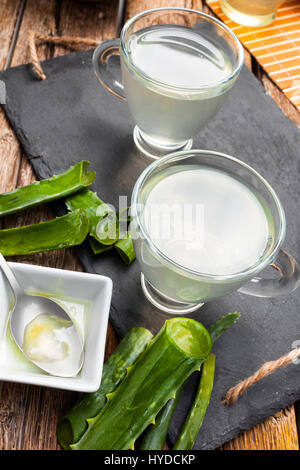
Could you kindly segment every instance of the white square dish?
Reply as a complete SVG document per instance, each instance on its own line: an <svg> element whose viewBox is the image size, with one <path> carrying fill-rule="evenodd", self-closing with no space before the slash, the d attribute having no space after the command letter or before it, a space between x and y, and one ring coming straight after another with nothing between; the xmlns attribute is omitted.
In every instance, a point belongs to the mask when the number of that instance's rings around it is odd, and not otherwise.
<svg viewBox="0 0 300 470"><path fill-rule="evenodd" d="M101 380L104 356L108 320L112 294L112 280L105 276L18 263L9 263L18 281L26 292L46 294L60 303L73 301L79 309L74 309L84 320L84 326L82 330L85 341L85 357L82 369L76 377L68 378L50 376L34 367L28 368L26 364L22 367L15 367L5 360L5 354L0 363L0 380L25 383L69 390L87 392L93 392L99 388ZM6 327L10 310L13 303L13 295L5 276L0 269L0 296L2 305L0 319L0 335L1 345L5 344ZM16 364L23 363L25 358L14 345L16 352Z"/></svg>

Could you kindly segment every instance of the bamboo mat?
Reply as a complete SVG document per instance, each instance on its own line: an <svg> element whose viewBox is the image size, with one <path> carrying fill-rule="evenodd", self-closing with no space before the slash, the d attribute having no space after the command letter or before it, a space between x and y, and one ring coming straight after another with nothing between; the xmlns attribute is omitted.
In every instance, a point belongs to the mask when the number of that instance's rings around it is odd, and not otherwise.
<svg viewBox="0 0 300 470"><path fill-rule="evenodd" d="M214 12L238 37L243 44L256 59L272 79L298 109L300 112L300 0L288 0L278 9L278 13L276 21L267 27L257 28L252 28L239 25L228 18L221 10L219 0L207 0L207 3Z"/></svg>

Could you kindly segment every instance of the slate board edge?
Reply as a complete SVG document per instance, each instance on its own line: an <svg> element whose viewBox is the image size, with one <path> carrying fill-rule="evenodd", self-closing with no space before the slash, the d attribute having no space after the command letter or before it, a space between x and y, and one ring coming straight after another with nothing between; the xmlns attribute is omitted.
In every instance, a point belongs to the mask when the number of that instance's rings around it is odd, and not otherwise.
<svg viewBox="0 0 300 470"><path fill-rule="evenodd" d="M246 425L238 428L229 430L226 434L224 434L222 439L218 439L208 444L204 444L203 446L199 445L199 450L214 450L223 445L245 431L251 430L254 426L258 425L282 410L294 404L295 400L293 396L292 402L288 400L283 404L274 405L269 411L262 413L258 419L249 419ZM247 400L247 391L240 399L241 400ZM296 401L300 400L300 391L297 397L296 396ZM175 442L175 439L172 435L172 442ZM209 406L213 406L212 401ZM230 406L233 408L234 404ZM201 435L201 429L200 431L200 437ZM255 387L255 385L252 386Z"/></svg>
<svg viewBox="0 0 300 470"><path fill-rule="evenodd" d="M44 179L52 176L51 170L48 166L46 161L43 155L36 155L31 153L30 144L26 136L20 127L14 125L14 116L10 113L9 109L5 104L1 104L2 109L3 109L8 120L18 140L21 147L24 151L31 163L38 178L41 179L39 173L38 168L35 164L35 160L38 159L42 161L47 174L48 171L48 176L44 175ZM51 64L55 62L58 64L60 62L64 63L65 60L71 60L76 57L81 57L91 59L94 49L95 48L83 51L75 52L47 59L40 61L43 69L43 67L47 68L47 64ZM1 76L5 83L5 77L15 70L22 69L27 69L30 76L38 83L42 81L36 75L33 69L32 63L26 63L0 71L0 78Z"/></svg>
<svg viewBox="0 0 300 470"><path fill-rule="evenodd" d="M95 49L88 49L88 50L73 52L59 56L47 59L40 61L42 67L46 69L48 64L63 62L64 64L64 60L72 60L72 58L80 57L88 59L91 59L93 53ZM20 144L24 150L29 159L34 167L34 163L32 160L36 158L40 158L47 165L42 155L33 155L31 154L29 146L26 145L27 139L21 131L21 129L15 129L12 123L13 121L10 117L9 109L7 111L5 104L1 104L10 123L15 133L18 138ZM246 65L244 65L249 71L259 87L266 97L269 99L273 106L275 105L278 109L278 110L285 118L290 124L293 124L296 129L299 130L298 126L293 120L289 118L277 104L271 96L269 92L265 89L262 83ZM0 71L0 76L4 79L7 74L14 70L27 68L29 74L38 82L42 81L37 78L37 77L33 69L32 63L26 63ZM19 139L19 134L21 138L23 136L25 142L21 145L22 138ZM49 169L49 177L52 176Z"/></svg>

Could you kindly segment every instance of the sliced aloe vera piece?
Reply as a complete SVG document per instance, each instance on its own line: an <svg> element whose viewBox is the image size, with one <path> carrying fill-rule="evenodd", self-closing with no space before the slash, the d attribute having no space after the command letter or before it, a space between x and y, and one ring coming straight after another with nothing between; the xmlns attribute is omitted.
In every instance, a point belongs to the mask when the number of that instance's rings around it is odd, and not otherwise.
<svg viewBox="0 0 300 470"><path fill-rule="evenodd" d="M198 389L192 406L181 431L173 448L175 450L191 450L201 427L209 404L213 387L215 367L215 354L210 354L204 362L202 367L202 371Z"/></svg>
<svg viewBox="0 0 300 470"><path fill-rule="evenodd" d="M98 414L105 404L106 400L106 395L115 389L125 376L127 367L131 366L138 358L152 337L151 332L144 328L137 327L130 330L125 336L104 365L101 384L99 390L93 393L86 394L62 419L58 424L57 433L59 443L65 449L70 449L70 445L79 440L87 428L87 419L94 417Z"/></svg>
<svg viewBox="0 0 300 470"><path fill-rule="evenodd" d="M69 197L65 201L66 206L67 204L68 209L72 211L77 209L81 209L85 210L88 216L90 224L90 235L96 239L102 245L113 245L118 239L118 225L115 213L110 207L101 200L95 192L88 189L85 189ZM112 232L114 236L111 236Z"/></svg>
<svg viewBox="0 0 300 470"><path fill-rule="evenodd" d="M135 258L135 254L133 246L133 243L130 234L127 232L124 238L120 238L115 244L114 247L117 251L121 257L125 264L130 264Z"/></svg>
<svg viewBox="0 0 300 470"><path fill-rule="evenodd" d="M88 161L81 161L65 172L45 180L37 181L32 184L0 195L0 216L11 214L25 209L61 198L63 198L89 185L95 180L96 173L87 171L90 164Z"/></svg>
<svg viewBox="0 0 300 470"><path fill-rule="evenodd" d="M221 318L210 327L209 330L213 342L214 342L233 324L238 320L240 316L240 312L233 312L235 313L230 313L226 315Z"/></svg>
<svg viewBox="0 0 300 470"><path fill-rule="evenodd" d="M103 245L95 239L91 237L89 239L90 244L94 255L98 255L110 250L115 249L118 253L125 264L130 264L135 258L135 254L132 240L129 233L127 232L124 238L119 239L115 244L111 245Z"/></svg>
<svg viewBox="0 0 300 470"><path fill-rule="evenodd" d="M87 236L89 228L89 220L84 210L77 210L64 216L48 221L26 226L15 228L0 230L0 252L5 256L23 255L60 249L81 244Z"/></svg>
<svg viewBox="0 0 300 470"><path fill-rule="evenodd" d="M119 239L119 216L106 204L100 199L96 193L88 189L85 189L64 200L69 210L84 209L88 216L90 224L90 236L89 240L93 253L97 255L115 248L125 263L130 264L135 258L132 240L128 232L124 237ZM123 222L128 220L128 207L122 211Z"/></svg>
<svg viewBox="0 0 300 470"><path fill-rule="evenodd" d="M166 321L163 327L156 337L151 341L144 352L133 366L127 369L127 375L117 389L107 396L107 403L97 416L88 420L88 428L78 443L71 445L71 449L82 450L117 450L133 448L135 441L149 424L154 421L158 413L192 372L198 369L210 352L212 345L210 334L204 326L192 319L175 318Z"/></svg>
<svg viewBox="0 0 300 470"><path fill-rule="evenodd" d="M98 242L95 238L91 237L89 237L89 242L94 255L98 255L111 250L114 248L114 245L103 245Z"/></svg>

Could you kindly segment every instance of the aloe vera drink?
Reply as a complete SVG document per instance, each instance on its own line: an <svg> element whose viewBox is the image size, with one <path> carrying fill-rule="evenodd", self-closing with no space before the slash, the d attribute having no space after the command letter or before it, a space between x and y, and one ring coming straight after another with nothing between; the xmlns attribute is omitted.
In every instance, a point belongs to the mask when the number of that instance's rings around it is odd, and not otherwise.
<svg viewBox="0 0 300 470"><path fill-rule="evenodd" d="M141 266L141 270L148 282L166 297L179 302L200 302L216 298L228 293L227 276L230 280L230 291L235 289L234 275L240 273L256 265L272 244L274 222L263 200L244 183L226 173L216 169L198 165L188 165L169 168L161 171L143 188L147 194L141 217L143 225L153 245L154 249L141 237L135 235L135 251ZM237 279L237 288L241 281Z"/></svg>
<svg viewBox="0 0 300 470"><path fill-rule="evenodd" d="M154 25L134 33L131 37L128 44L128 51L133 67L127 59L121 54L122 75L126 94L131 111L143 138L153 146L164 147L178 146L186 141L196 134L206 122L212 118L222 105L233 82L224 85L224 81L233 71L232 59L218 45L218 41L212 42L195 29L182 26L170 25Z"/></svg>

